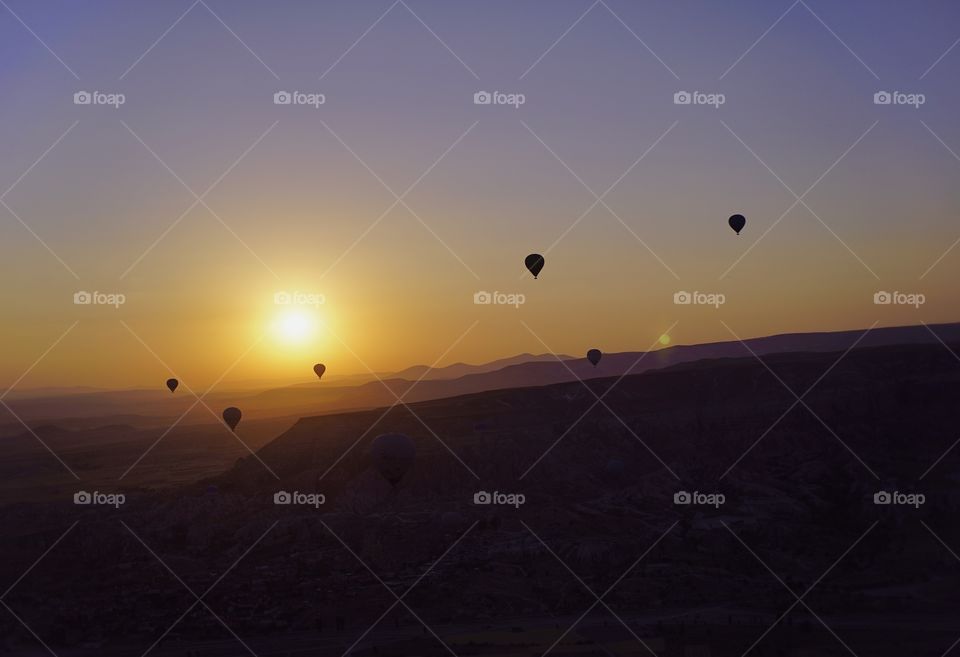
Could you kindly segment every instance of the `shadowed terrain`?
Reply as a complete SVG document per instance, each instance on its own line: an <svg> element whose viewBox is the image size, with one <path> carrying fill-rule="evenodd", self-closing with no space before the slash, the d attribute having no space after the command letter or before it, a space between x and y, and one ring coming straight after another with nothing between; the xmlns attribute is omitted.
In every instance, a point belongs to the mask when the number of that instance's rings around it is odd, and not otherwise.
<svg viewBox="0 0 960 657"><path fill-rule="evenodd" d="M12 582L75 521L79 522L5 601L63 655L140 653L163 635L156 654L183 655L190 645L209 655L239 654L235 633L262 655L298 650L369 655L448 654L444 642L460 655L540 654L555 641L561 654L644 654L643 641L661 655L688 655L706 645L716 654L742 654L757 640L755 655L846 655L845 642L860 655L942 655L960 633L951 611L960 600L950 582L958 564L946 546L958 546L955 429L960 363L940 344L858 348L846 353L786 353L767 356L765 366L752 357L706 360L630 376L488 392L389 408L305 418L217 478L174 490L129 489L123 507L76 507L69 502L15 504L2 508L4 526L17 527L3 547L3 581ZM383 480L369 461L369 441L388 430L406 432L417 445L417 460L395 489ZM277 491L325 495L320 506L273 504ZM877 491L925 495L922 505L874 505ZM520 505L474 504L477 491L524 495ZM33 641L11 618L3 626L8 652ZM722 504L674 504L678 491L724 495ZM202 605L197 605L167 634L163 634L196 599L170 572L198 594L214 586ZM105 642L84 652L84 642Z"/></svg>

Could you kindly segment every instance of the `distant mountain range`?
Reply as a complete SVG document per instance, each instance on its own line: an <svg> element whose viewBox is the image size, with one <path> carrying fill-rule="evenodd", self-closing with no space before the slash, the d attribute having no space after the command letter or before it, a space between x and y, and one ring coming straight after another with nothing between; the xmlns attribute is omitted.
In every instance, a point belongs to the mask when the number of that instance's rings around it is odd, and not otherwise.
<svg viewBox="0 0 960 657"><path fill-rule="evenodd" d="M524 354L475 365L460 363L437 368L420 365L379 377L348 377L287 386L256 392L211 393L204 401L216 412L228 405L238 406L244 411L244 420L299 415L315 415L339 411L366 409L392 405L400 397L408 403L500 389L525 387L638 373L705 359L733 358L791 352L822 353L843 351L856 344L857 348L960 341L960 323L938 325L877 328L864 334L865 330L813 333L797 333L696 345L680 345L647 352L606 353L596 368L583 357ZM11 405L22 419L35 422L68 419L76 423L84 418L122 416L124 423L146 426L163 425L184 412L195 400L191 395L154 390L77 392L67 395L50 395L12 400ZM205 412L194 417L197 422L214 422L213 416ZM133 414L142 416L142 423L130 419ZM12 417L6 424L16 424Z"/></svg>
<svg viewBox="0 0 960 657"><path fill-rule="evenodd" d="M428 380L453 379L474 374L480 374L492 372L508 367L530 363L545 362L555 363L558 358L565 360L573 360L574 356L546 354L537 355L525 353L512 357L499 359L478 365L459 363L437 368L432 368L424 365L414 366L393 374L390 378L413 380L421 379Z"/></svg>

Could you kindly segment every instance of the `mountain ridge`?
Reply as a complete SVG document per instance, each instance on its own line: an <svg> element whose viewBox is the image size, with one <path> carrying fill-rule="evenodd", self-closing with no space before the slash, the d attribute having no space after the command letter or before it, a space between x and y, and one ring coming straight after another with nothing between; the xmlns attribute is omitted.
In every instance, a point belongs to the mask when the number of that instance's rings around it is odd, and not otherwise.
<svg viewBox="0 0 960 657"><path fill-rule="evenodd" d="M811 333L786 333L747 339L690 345L677 345L646 352L629 351L605 354L597 366L591 365L585 357L521 354L476 365L456 363L439 369L418 365L388 376L377 377L357 384L340 386L326 380L243 393L213 391L205 401L214 409L235 404L243 410L245 419L324 413L380 407L395 403L399 397L408 402L445 398L477 392L637 373L703 359L790 352L818 352L843 351L855 345L859 348L897 344L933 344L960 340L960 323L948 323ZM179 416L193 398L158 389L81 393L60 397L23 398L14 400L16 413L27 421L53 421L64 417L81 418L126 414L131 404L137 404L140 414L161 418Z"/></svg>

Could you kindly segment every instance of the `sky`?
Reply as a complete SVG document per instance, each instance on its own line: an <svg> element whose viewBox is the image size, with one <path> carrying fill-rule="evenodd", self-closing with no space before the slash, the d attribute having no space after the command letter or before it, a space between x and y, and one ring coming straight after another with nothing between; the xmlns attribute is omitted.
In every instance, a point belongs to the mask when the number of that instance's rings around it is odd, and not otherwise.
<svg viewBox="0 0 960 657"><path fill-rule="evenodd" d="M243 381L309 381L313 362L324 362L330 374L396 371L411 365L480 362L524 352L584 354L591 346L612 352L785 333L957 321L960 187L960 88L960 6L953 2L732 1L716 2L592 0L243 2L87 2L6 0L0 11L0 260L8 284L1 288L0 384L20 390L47 386L150 387L176 375L196 390ZM545 254L546 266L537 281L524 270L523 258L533 252ZM701 292L722 305L676 304L679 292ZM877 292L899 292L923 303L875 304ZM498 292L521 304L476 304L479 292ZM298 92L312 104L274 104L277 92ZM726 224L731 213L745 214L748 226L737 236ZM499 92L504 104L474 104L477 92ZM677 92L697 93L706 104L676 104ZM875 104L876 92L900 92L892 104ZM75 93L100 92L92 104L75 104ZM104 303L74 303L85 291Z"/></svg>

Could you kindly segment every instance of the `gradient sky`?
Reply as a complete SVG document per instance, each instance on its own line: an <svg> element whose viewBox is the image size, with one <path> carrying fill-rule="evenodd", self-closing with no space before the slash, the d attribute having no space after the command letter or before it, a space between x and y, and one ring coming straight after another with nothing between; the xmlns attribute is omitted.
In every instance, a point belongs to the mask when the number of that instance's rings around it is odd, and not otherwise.
<svg viewBox="0 0 960 657"><path fill-rule="evenodd" d="M394 370L418 363L476 362L522 353L645 350L667 329L674 345L732 339L723 321L740 336L958 321L960 246L929 269L960 236L960 128L960 46L960 6L955 2L712 2L585 0L451 2L447 0L303 2L6 2L0 9L0 195L0 241L4 274L0 380L4 386L157 386L173 372L195 388L256 380L309 380L311 364L323 360L331 374ZM285 341L271 327L285 309L272 303L279 290L321 293L327 302L311 314L326 324L302 344ZM674 305L677 290L723 292L728 300L720 310ZM920 309L873 305L876 290L922 292L928 300ZM127 301L120 309L72 304L77 290L123 293ZM72 104L76 90L124 93L120 109ZM276 90L324 93L321 108L273 105ZM473 105L476 90L524 93L521 108ZM677 90L724 93L720 109L673 104ZM473 305L477 290L525 294L522 308ZM926 94L920 108L874 105L878 90ZM548 257L539 281L524 274L523 257L537 250ZM748 251L794 200L849 151L806 196ZM738 238L725 223L734 211L747 215L748 227ZM645 156L580 222L576 221L648 148ZM185 213L199 195L229 171L200 203ZM406 189L417 182L403 202L384 214Z"/></svg>

